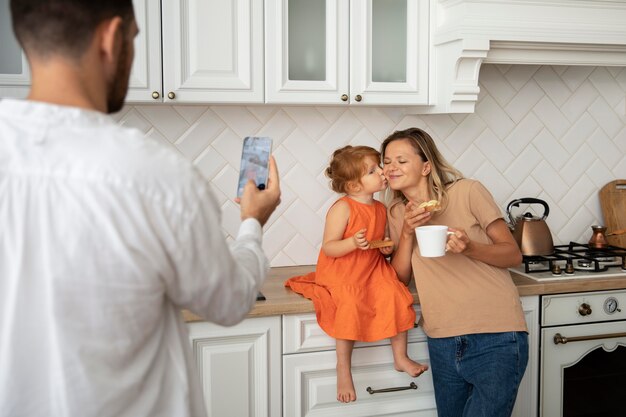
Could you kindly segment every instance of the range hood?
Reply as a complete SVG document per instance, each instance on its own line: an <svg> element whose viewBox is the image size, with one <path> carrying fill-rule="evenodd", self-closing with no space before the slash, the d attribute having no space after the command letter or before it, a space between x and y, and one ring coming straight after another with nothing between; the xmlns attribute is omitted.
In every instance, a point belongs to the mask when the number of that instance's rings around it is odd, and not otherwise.
<svg viewBox="0 0 626 417"><path fill-rule="evenodd" d="M429 109L421 108L419 113L472 113L478 97L478 75L482 63L515 64L608 66L626 66L626 0L431 0L431 25L430 94L432 105Z"/></svg>

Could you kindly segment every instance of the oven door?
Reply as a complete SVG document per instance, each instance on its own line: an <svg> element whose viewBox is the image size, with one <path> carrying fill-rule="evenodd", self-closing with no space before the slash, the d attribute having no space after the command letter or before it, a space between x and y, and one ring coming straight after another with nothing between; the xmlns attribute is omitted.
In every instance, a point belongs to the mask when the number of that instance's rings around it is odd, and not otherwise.
<svg viewBox="0 0 626 417"><path fill-rule="evenodd" d="M573 325L547 328L542 329L541 351L540 416L545 417L619 416L623 414L626 395L626 320L605 323Z"/></svg>

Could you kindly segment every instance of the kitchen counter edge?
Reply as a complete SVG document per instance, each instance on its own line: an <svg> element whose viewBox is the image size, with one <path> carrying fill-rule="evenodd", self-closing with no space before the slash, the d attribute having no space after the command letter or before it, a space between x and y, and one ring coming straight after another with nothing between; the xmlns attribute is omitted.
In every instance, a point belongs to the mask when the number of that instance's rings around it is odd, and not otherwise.
<svg viewBox="0 0 626 417"><path fill-rule="evenodd" d="M284 281L293 276L304 275L315 270L315 265L302 266L276 267L271 269L270 273L261 290L267 300L257 302L247 317L255 317L314 312L314 307L312 302L284 287ZM626 273L609 278L567 279L555 281L539 282L511 271L511 276L518 290L520 296L541 295L621 289L626 288ZM182 313L186 322L202 321L203 319L185 309ZM413 281L409 287L415 303L419 305L419 299Z"/></svg>

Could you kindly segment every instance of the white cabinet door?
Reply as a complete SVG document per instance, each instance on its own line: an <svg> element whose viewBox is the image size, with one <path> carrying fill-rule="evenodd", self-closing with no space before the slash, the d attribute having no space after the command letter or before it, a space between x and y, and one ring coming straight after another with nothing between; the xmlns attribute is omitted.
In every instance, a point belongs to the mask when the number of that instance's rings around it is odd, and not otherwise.
<svg viewBox="0 0 626 417"><path fill-rule="evenodd" d="M361 104L382 105L386 104L409 105L427 104L428 98L429 4L427 0L351 0L350 82L351 100Z"/></svg>
<svg viewBox="0 0 626 417"><path fill-rule="evenodd" d="M512 417L536 417L538 410L538 377L539 329L539 296L527 296L521 298L522 304L529 333L529 358L527 367L519 388L515 405L513 410Z"/></svg>
<svg viewBox="0 0 626 417"><path fill-rule="evenodd" d="M266 102L271 103L299 103L381 105L408 105L427 104L428 97L429 0L266 0Z"/></svg>
<svg viewBox="0 0 626 417"><path fill-rule="evenodd" d="M0 0L0 98L4 97L23 98L27 96L30 86L30 73L28 63L25 55L19 45L13 33L9 4L9 0Z"/></svg>
<svg viewBox="0 0 626 417"><path fill-rule="evenodd" d="M194 356L197 364L204 393L208 416L268 417L281 416L281 358L280 341L281 337L280 316L247 319L232 327L225 327L206 322L192 323L188 325Z"/></svg>
<svg viewBox="0 0 626 417"><path fill-rule="evenodd" d="M163 78L164 100L168 102L187 102L260 103L264 102L263 81L264 74L263 59L263 1L253 0L164 0L162 6L163 58Z"/></svg>
<svg viewBox="0 0 626 417"><path fill-rule="evenodd" d="M129 81L129 87L127 95L127 101L134 102L162 102L161 42L161 17L160 2L152 0L133 0L135 18L140 31L135 40L135 50L134 59Z"/></svg>
<svg viewBox="0 0 626 417"><path fill-rule="evenodd" d="M332 351L285 355L283 359L284 387L284 415L289 417L374 416L388 416L437 417L431 374L429 370L417 378L412 378L408 374L394 370L392 350L390 346L355 348L352 359L352 374L358 401L347 404L339 403L336 398L336 352ZM408 355L421 363L429 363L427 343L408 343ZM374 392L385 389L402 389L389 392ZM368 388L375 393L370 394Z"/></svg>

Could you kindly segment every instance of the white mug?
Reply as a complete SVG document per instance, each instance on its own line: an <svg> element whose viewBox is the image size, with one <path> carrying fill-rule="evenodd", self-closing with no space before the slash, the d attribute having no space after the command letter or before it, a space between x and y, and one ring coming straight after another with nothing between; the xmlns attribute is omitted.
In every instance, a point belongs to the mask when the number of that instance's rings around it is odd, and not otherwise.
<svg viewBox="0 0 626 417"><path fill-rule="evenodd" d="M444 256L447 242L447 236L454 233L448 231L448 227L441 225L429 225L427 226L421 226L416 228L415 231L419 247L420 255L423 257L437 257Z"/></svg>

